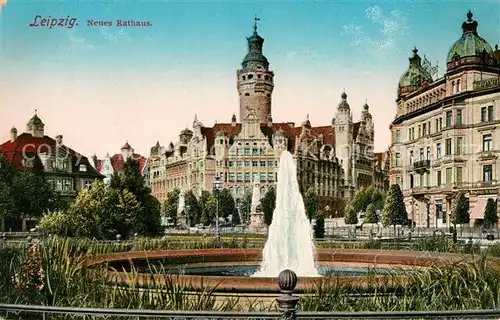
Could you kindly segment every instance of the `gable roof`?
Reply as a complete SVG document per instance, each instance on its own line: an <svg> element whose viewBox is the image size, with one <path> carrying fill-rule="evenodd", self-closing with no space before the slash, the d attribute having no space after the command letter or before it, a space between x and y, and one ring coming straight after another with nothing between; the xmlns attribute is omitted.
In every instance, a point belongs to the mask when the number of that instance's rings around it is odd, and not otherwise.
<svg viewBox="0 0 500 320"><path fill-rule="evenodd" d="M32 169L24 166L23 160L27 157L34 158L38 161L40 161L39 153L46 152L53 152L57 150L56 145L56 141L52 138L48 136L39 137L35 137L29 133L24 132L16 138L13 142L9 140L0 145L0 152L6 155L7 159L14 169L24 171L32 171ZM88 158L70 148L65 145L63 145L60 150L67 153L71 157L72 167L72 173L87 176L102 177L91 164ZM78 165L85 164L88 170L84 172L79 171Z"/></svg>

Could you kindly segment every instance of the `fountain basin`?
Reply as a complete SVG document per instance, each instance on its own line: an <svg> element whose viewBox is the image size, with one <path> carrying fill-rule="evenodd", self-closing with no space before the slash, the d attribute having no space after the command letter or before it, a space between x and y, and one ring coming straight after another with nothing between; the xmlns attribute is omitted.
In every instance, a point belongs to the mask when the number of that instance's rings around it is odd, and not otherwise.
<svg viewBox="0 0 500 320"><path fill-rule="evenodd" d="M130 265L131 262L141 271L145 271L142 267L154 261L161 261L164 266L171 268L187 267L192 268L209 268L220 267L251 266L257 266L261 260L262 252L258 249L207 249L205 250L170 250L150 252L130 252L101 255L87 258L83 264L87 266L91 266L105 263L117 267ZM372 268L380 270L394 270L406 268L419 268L465 260L464 256L455 254L400 251L326 249L325 249L317 249L316 256L317 266L325 267L362 270ZM197 288L213 288L217 291L222 292L255 293L278 293L279 289L276 284L276 277L252 277L237 275L230 276L224 275L175 275L168 277L164 275L141 272L136 273L131 277L130 272L117 272L110 274L110 281L123 285L129 285L133 282L139 286L148 287L152 282L161 283L168 281L173 281ZM341 274L333 277L336 283L342 283L362 286L367 284L367 277ZM327 277L300 277L295 292L302 292L312 288ZM370 278L370 285L387 283L387 274L381 273ZM405 281L405 276L391 276L392 281Z"/></svg>

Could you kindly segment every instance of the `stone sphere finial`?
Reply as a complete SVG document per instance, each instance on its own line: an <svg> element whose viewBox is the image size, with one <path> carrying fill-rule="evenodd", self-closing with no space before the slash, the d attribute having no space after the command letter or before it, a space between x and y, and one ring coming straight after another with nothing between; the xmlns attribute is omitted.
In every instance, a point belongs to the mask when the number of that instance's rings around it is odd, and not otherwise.
<svg viewBox="0 0 500 320"><path fill-rule="evenodd" d="M281 271L278 277L278 284L282 292L292 292L295 288L298 280L297 276L294 271L293 271L289 269L284 269L286 270Z"/></svg>

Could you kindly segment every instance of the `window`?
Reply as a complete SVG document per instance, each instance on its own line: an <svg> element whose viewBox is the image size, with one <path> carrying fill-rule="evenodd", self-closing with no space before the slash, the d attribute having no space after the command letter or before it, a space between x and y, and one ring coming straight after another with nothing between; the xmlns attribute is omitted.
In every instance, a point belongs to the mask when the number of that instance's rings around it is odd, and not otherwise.
<svg viewBox="0 0 500 320"><path fill-rule="evenodd" d="M411 128L409 128L408 131L408 140L411 141L412 140L411 135Z"/></svg>
<svg viewBox="0 0 500 320"><path fill-rule="evenodd" d="M249 148L245 148L244 151L244 155L248 156L251 155L251 149Z"/></svg>
<svg viewBox="0 0 500 320"><path fill-rule="evenodd" d="M439 119L436 119L435 122L436 122L435 127L436 132L440 131L439 130Z"/></svg>
<svg viewBox="0 0 500 320"><path fill-rule="evenodd" d="M84 172L88 171L87 170L87 166L85 164L81 164L79 167L79 171Z"/></svg>
<svg viewBox="0 0 500 320"><path fill-rule="evenodd" d="M487 111L488 117L488 121L494 121L494 109L493 105L489 105L491 106L488 106Z"/></svg>
<svg viewBox="0 0 500 320"><path fill-rule="evenodd" d="M455 143L456 150L456 154L458 155L462 154L462 145L463 137L457 137L456 140L456 145Z"/></svg>
<svg viewBox="0 0 500 320"><path fill-rule="evenodd" d="M483 135L483 152L488 151L490 151L492 146L491 147L492 141L492 135L490 134L487 134Z"/></svg>
<svg viewBox="0 0 500 320"><path fill-rule="evenodd" d="M428 133L426 134L430 135L431 133L431 123L429 120L427 124L428 129Z"/></svg>
<svg viewBox="0 0 500 320"><path fill-rule="evenodd" d="M461 167L456 167L456 181L457 183L461 183L462 181L462 172L463 168Z"/></svg>
<svg viewBox="0 0 500 320"><path fill-rule="evenodd" d="M251 177L249 172L245 172L244 174L245 180L246 181L248 182L251 181Z"/></svg>
<svg viewBox="0 0 500 320"><path fill-rule="evenodd" d="M418 125L418 137L419 139L422 135L421 132L421 127L422 126Z"/></svg>
<svg viewBox="0 0 500 320"><path fill-rule="evenodd" d="M401 165L401 155L400 153L396 153L395 159L395 163L396 167L402 166Z"/></svg>
<svg viewBox="0 0 500 320"><path fill-rule="evenodd" d="M490 164L488 165L484 165L483 168L483 182L491 182L492 180L492 165Z"/></svg>
<svg viewBox="0 0 500 320"><path fill-rule="evenodd" d="M486 107L482 107L481 110L481 122L486 122L488 121L487 114L487 109Z"/></svg>
<svg viewBox="0 0 500 320"><path fill-rule="evenodd" d="M451 127L452 123L452 111L447 111L446 114L446 127Z"/></svg>
<svg viewBox="0 0 500 320"><path fill-rule="evenodd" d="M457 125L461 125L463 124L462 115L462 110L460 109L456 111L456 123Z"/></svg>
<svg viewBox="0 0 500 320"><path fill-rule="evenodd" d="M452 181L452 168L446 168L446 184L450 184Z"/></svg>
<svg viewBox="0 0 500 320"><path fill-rule="evenodd" d="M254 167L258 167L259 162L257 161L252 161L252 166Z"/></svg>
<svg viewBox="0 0 500 320"><path fill-rule="evenodd" d="M255 173L252 173L252 178L251 180L252 182L258 179L259 178L259 174L257 172L253 172Z"/></svg>
<svg viewBox="0 0 500 320"><path fill-rule="evenodd" d="M437 171L436 173L437 177L436 176L437 180L436 178L437 182L437 186L440 186L442 183L442 178L441 171Z"/></svg>
<svg viewBox="0 0 500 320"><path fill-rule="evenodd" d="M427 126L425 122L422 126L423 130L422 128L423 134L424 137L427 133Z"/></svg>
<svg viewBox="0 0 500 320"><path fill-rule="evenodd" d="M420 154L419 161L425 160L424 159L424 150L422 147L420 150Z"/></svg>
<svg viewBox="0 0 500 320"><path fill-rule="evenodd" d="M461 82L459 78L457 81L456 88L457 86L457 93L461 91Z"/></svg>
<svg viewBox="0 0 500 320"><path fill-rule="evenodd" d="M395 180L395 184L401 185L400 184L401 182L401 178L400 177L396 177Z"/></svg>
<svg viewBox="0 0 500 320"><path fill-rule="evenodd" d="M243 181L243 173L237 173L237 181Z"/></svg>
<svg viewBox="0 0 500 320"><path fill-rule="evenodd" d="M442 117L440 117L439 120L439 130L442 130Z"/></svg>
<svg viewBox="0 0 500 320"><path fill-rule="evenodd" d="M440 159L442 154L441 153L441 143L437 143L436 146L436 158L439 159Z"/></svg>
<svg viewBox="0 0 500 320"><path fill-rule="evenodd" d="M270 181L274 181L274 173L270 172L269 174L268 172L268 180Z"/></svg>
<svg viewBox="0 0 500 320"><path fill-rule="evenodd" d="M260 173L260 181L265 182L267 179L267 174L265 172L261 172L263 173Z"/></svg>
<svg viewBox="0 0 500 320"><path fill-rule="evenodd" d="M447 138L445 141L445 155L451 155L452 151L451 153L452 147L451 138Z"/></svg>
<svg viewBox="0 0 500 320"><path fill-rule="evenodd" d="M410 189L414 187L414 176L411 174L409 177L409 187Z"/></svg>
<svg viewBox="0 0 500 320"><path fill-rule="evenodd" d="M452 94L454 94L458 91L456 89L456 85L455 81L452 81Z"/></svg>
<svg viewBox="0 0 500 320"><path fill-rule="evenodd" d="M234 182L236 177L236 174L234 172L230 172L232 173L229 173L229 180L230 182Z"/></svg>
<svg viewBox="0 0 500 320"><path fill-rule="evenodd" d="M431 158L431 147L427 147L427 151L426 160L430 160Z"/></svg>
<svg viewBox="0 0 500 320"><path fill-rule="evenodd" d="M85 188L87 189L91 189L92 183L92 181L87 180L85 183Z"/></svg>
<svg viewBox="0 0 500 320"><path fill-rule="evenodd" d="M261 167L265 167L266 165L266 161L260 161L260 165Z"/></svg>
<svg viewBox="0 0 500 320"><path fill-rule="evenodd" d="M411 165L413 162L413 151L412 149L409 153L409 164Z"/></svg>
<svg viewBox="0 0 500 320"><path fill-rule="evenodd" d="M401 139L401 134L400 130L396 130L395 135L395 139L396 143L402 142L400 141Z"/></svg>
<svg viewBox="0 0 500 320"><path fill-rule="evenodd" d="M273 163L274 165L273 161L268 161L267 165L270 167L273 167L274 166Z"/></svg>

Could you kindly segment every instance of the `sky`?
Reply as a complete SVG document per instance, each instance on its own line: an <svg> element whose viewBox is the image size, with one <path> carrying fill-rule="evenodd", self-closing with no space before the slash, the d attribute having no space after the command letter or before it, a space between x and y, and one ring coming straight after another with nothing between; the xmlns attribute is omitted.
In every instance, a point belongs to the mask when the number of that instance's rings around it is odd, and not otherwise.
<svg viewBox="0 0 500 320"><path fill-rule="evenodd" d="M375 122L375 151L384 151L390 143L389 125L394 118L396 107L395 101L399 78L406 71L413 47L439 68L438 77L444 76L446 56L450 47L461 35L461 25L470 9L479 24L478 33L493 46L500 42L500 1L306 1L140 1L106 1L74 0L68 1L0 0L0 142L8 141L12 125L21 133L36 110L45 125L45 134L53 137L62 133L66 145L87 156L95 154L101 159L106 153L115 154L127 140L137 152L147 156L151 147L158 141L165 146L171 141L175 143L181 130L192 125L195 114L205 126L211 126L216 122L229 122L234 112L238 117L239 105L236 84L236 73L247 50L247 37L251 36L255 16L259 17L258 32L265 39L263 52L276 76L272 102L273 121L278 122L295 122L298 126L308 115L313 126L330 125L344 88L355 120L359 119L363 103L367 102ZM150 21L150 27L116 26L116 20ZM65 19L60 26L41 26L41 18ZM87 20L112 21L113 26L88 26ZM76 23L70 28L73 17Z"/></svg>

